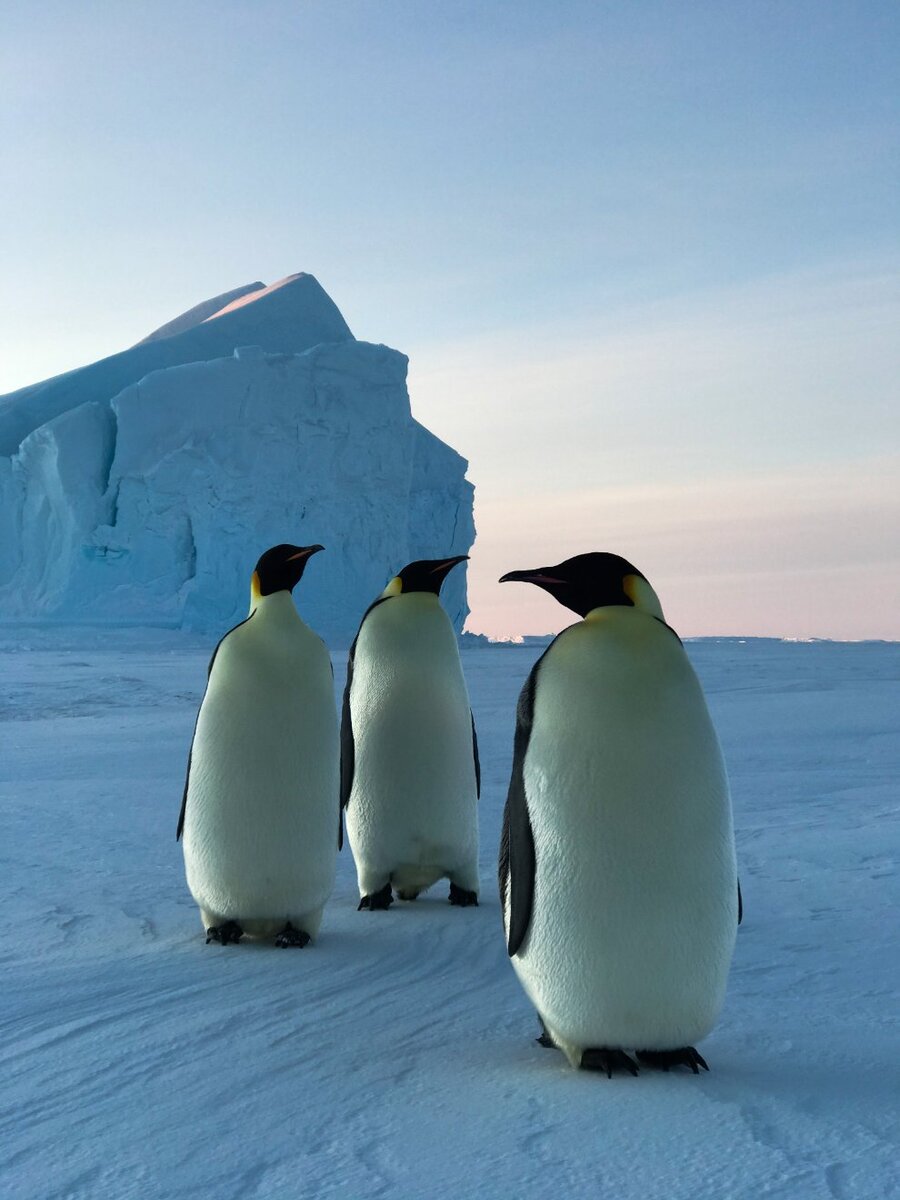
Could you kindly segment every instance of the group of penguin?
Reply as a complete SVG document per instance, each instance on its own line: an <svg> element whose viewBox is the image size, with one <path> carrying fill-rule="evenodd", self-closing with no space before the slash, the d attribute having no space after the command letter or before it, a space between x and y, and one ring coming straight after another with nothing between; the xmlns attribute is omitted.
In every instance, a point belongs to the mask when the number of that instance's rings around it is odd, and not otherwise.
<svg viewBox="0 0 900 1200"><path fill-rule="evenodd" d="M708 1066L693 1045L709 1033L721 1008L741 910L728 782L720 748L698 679L647 578L616 554L592 552L543 568L509 572L501 580L536 584L582 618L557 636L531 670L518 701L512 770L499 847L499 890L509 957L541 1021L540 1044L561 1049L572 1066L612 1074L683 1065L696 1073ZM317 935L346 829L357 870L361 910L387 910L395 898L410 901L441 878L448 878L450 905L478 905L478 745L455 633L438 597L445 577L465 556L411 562L398 573L364 614L349 655L340 729L334 708L333 671L326 645L301 619L291 596L311 557L324 547L281 544L263 553L252 574L250 615L221 639L210 661L207 685L194 729L177 835L182 838L187 882L210 943L273 937L279 947L303 947Z"/></svg>

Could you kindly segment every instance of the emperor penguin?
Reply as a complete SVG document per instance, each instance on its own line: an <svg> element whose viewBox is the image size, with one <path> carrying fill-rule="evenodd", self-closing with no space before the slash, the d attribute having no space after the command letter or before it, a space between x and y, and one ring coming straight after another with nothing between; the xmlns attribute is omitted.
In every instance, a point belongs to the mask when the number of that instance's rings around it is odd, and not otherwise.
<svg viewBox="0 0 900 1200"><path fill-rule="evenodd" d="M182 838L188 888L199 907L207 942L236 943L244 935L275 938L277 947L303 947L316 936L334 880L339 828L339 739L330 657L324 644L300 618L291 595L311 556L324 547L280 544L263 553L251 577L251 602L249 616L222 637L213 654L191 746L177 836Z"/></svg>
<svg viewBox="0 0 900 1200"><path fill-rule="evenodd" d="M346 810L347 830L358 874L360 909L388 909L395 889L402 900L412 900L440 878L450 878L449 903L463 907L477 904L479 887L477 806L480 776L476 733L454 631L439 601L440 586L451 569L468 557L463 555L437 560L419 560L404 566L365 613L349 654L341 727L341 804Z"/></svg>
<svg viewBox="0 0 900 1200"><path fill-rule="evenodd" d="M612 553L584 553L553 566L509 572L499 580L535 583L583 618L556 637L532 669L518 701L513 764L501 835L499 881L508 951L515 971L542 1022L541 1045L560 1047L573 1067L638 1074L638 1062L665 1070L677 1065L709 1069L693 1045L711 1031L721 1007L740 916L730 795L723 758L699 681L647 578L627 560Z"/></svg>

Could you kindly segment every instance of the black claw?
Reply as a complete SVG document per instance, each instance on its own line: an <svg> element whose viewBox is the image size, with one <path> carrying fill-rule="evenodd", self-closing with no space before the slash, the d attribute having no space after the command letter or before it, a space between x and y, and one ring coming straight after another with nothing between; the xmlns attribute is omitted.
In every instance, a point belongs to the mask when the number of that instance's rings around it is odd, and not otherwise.
<svg viewBox="0 0 900 1200"><path fill-rule="evenodd" d="M699 1075L701 1068L709 1072L709 1067L704 1059L695 1048L689 1046L677 1049L663 1051L655 1050L637 1051L637 1057L641 1062L667 1072L674 1066L684 1066L690 1069L695 1075Z"/></svg>
<svg viewBox="0 0 900 1200"><path fill-rule="evenodd" d="M543 1019L539 1017L541 1028L541 1034L535 1039L538 1044L546 1048L556 1048L555 1044L549 1032Z"/></svg>
<svg viewBox="0 0 900 1200"><path fill-rule="evenodd" d="M603 1047L599 1048L588 1048L583 1051L580 1063L580 1069L605 1072L610 1080L614 1070L626 1070L633 1076L639 1075L639 1067L630 1056L623 1051L615 1048Z"/></svg>
<svg viewBox="0 0 900 1200"><path fill-rule="evenodd" d="M450 883L449 904L462 907L474 906L478 906L478 897L476 892L463 889L452 882Z"/></svg>
<svg viewBox="0 0 900 1200"><path fill-rule="evenodd" d="M357 912L367 909L374 911L377 910L385 910L389 908L393 900L392 889L389 881L378 892L363 896L359 903Z"/></svg>
<svg viewBox="0 0 900 1200"><path fill-rule="evenodd" d="M230 920L219 926L207 928L206 945L215 942L224 945L237 944L243 935L243 930L237 922Z"/></svg>
<svg viewBox="0 0 900 1200"><path fill-rule="evenodd" d="M275 946L281 948L295 947L302 948L306 946L310 940L310 935L304 931L297 929L288 921L284 928L276 935L275 942Z"/></svg>

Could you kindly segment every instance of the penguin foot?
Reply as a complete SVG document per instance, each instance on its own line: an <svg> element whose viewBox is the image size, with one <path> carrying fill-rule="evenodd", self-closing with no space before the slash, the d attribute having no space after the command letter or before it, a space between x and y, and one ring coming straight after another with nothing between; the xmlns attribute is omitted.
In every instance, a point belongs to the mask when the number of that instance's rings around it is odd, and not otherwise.
<svg viewBox="0 0 900 1200"><path fill-rule="evenodd" d="M393 899L392 891L390 882L377 892L362 897L358 906L358 912L364 909L375 910L385 910L389 908Z"/></svg>
<svg viewBox="0 0 900 1200"><path fill-rule="evenodd" d="M478 906L478 897L476 891L469 891L458 887L455 883L450 882L449 901L451 905L463 907L474 906Z"/></svg>
<svg viewBox="0 0 900 1200"><path fill-rule="evenodd" d="M407 891L398 890L397 895L398 899L405 902L411 902L416 900L419 894L419 891L405 890Z"/></svg>
<svg viewBox="0 0 900 1200"><path fill-rule="evenodd" d="M626 1070L633 1076L637 1076L639 1072L638 1066L630 1056L623 1051L615 1048L602 1047L585 1049L582 1054L580 1065L581 1070L603 1071L611 1079L614 1071Z"/></svg>
<svg viewBox="0 0 900 1200"><path fill-rule="evenodd" d="M243 930L237 922L230 920L221 925L208 928L207 932L206 945L216 941L222 945L237 944L243 935Z"/></svg>
<svg viewBox="0 0 900 1200"><path fill-rule="evenodd" d="M554 1041L548 1031L545 1023L542 1018L539 1018L541 1026L541 1035L535 1039L538 1044L546 1048L556 1048Z"/></svg>
<svg viewBox="0 0 900 1200"><path fill-rule="evenodd" d="M695 1074L700 1074L700 1068L709 1072L709 1067L704 1059L695 1048L689 1046L678 1049L668 1051L646 1050L637 1052L637 1057L640 1062L650 1066L659 1068L667 1072L674 1066L686 1066Z"/></svg>
<svg viewBox="0 0 900 1200"><path fill-rule="evenodd" d="M284 928L276 935L275 942L275 946L281 948L295 947L302 948L306 946L310 940L310 935L304 931L297 929L288 921Z"/></svg>

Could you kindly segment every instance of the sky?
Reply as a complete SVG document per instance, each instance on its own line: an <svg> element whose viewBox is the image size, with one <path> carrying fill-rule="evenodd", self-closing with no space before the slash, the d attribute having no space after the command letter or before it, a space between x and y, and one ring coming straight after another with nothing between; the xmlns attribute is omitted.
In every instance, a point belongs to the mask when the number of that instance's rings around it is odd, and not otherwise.
<svg viewBox="0 0 900 1200"><path fill-rule="evenodd" d="M552 564L583 550L611 550L630 558L654 583L669 621L683 636L900 637L900 5L816 2L494 2L154 0L153 5L0 1L0 393L117 352L200 300L257 279L269 283L299 270L316 275L359 338L406 352L413 414L469 459L478 534L469 569L470 630L494 636L554 632L575 618L537 588L495 582L507 570Z"/></svg>

